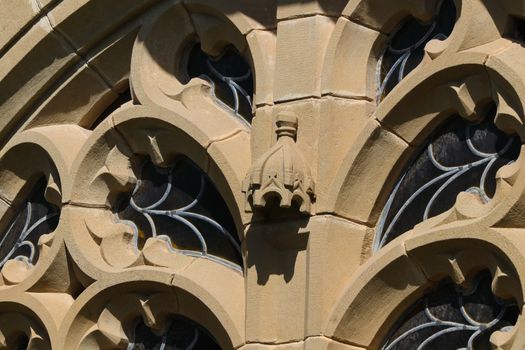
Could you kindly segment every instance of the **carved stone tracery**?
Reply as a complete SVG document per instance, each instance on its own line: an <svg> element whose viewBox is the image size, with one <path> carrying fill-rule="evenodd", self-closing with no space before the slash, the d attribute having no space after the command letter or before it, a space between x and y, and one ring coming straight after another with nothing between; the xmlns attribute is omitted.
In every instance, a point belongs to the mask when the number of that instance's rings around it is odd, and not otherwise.
<svg viewBox="0 0 525 350"><path fill-rule="evenodd" d="M465 333L457 347L512 349L525 348L523 315L525 252L524 100L523 7L510 0L399 0L248 2L199 0L110 2L84 1L40 1L33 7L13 6L31 12L30 21L0 28L0 32L18 30L7 42L0 36L0 113L6 117L0 128L0 348L64 349L216 346L225 349L241 349L295 347L313 349L389 349L444 345L456 331ZM478 274L483 273L481 299L490 297L495 318L485 317L463 302L474 295ZM422 308L441 288L458 298ZM0 23L18 22L9 10L0 13Z"/></svg>

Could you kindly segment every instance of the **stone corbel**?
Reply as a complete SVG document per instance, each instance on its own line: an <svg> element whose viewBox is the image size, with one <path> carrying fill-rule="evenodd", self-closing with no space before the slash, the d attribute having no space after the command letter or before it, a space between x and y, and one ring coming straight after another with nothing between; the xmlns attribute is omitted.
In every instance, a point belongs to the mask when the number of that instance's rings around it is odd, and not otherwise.
<svg viewBox="0 0 525 350"><path fill-rule="evenodd" d="M253 164L244 181L243 188L246 198L247 208L263 208L267 206L271 199L277 199L279 208L290 208L294 201L299 207L299 211L304 214L312 214L312 205L315 200L315 189L309 166L296 143L296 139L298 124L298 119L295 114L285 112L278 115L276 125L277 142Z"/></svg>

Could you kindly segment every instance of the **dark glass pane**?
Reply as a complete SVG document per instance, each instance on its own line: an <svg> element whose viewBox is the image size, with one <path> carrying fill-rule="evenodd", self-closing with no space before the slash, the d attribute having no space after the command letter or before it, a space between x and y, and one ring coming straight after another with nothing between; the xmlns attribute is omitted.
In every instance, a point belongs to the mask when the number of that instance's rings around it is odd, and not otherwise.
<svg viewBox="0 0 525 350"><path fill-rule="evenodd" d="M12 348L15 350L27 350L28 348L29 343L29 339L26 335L22 335L24 336L19 337L16 342L14 347Z"/></svg>
<svg viewBox="0 0 525 350"><path fill-rule="evenodd" d="M506 135L494 126L494 120L496 108L492 105L488 110L486 118L478 124L471 123L459 117L455 117L435 133L423 150L410 165L392 192L380 218L377 230L375 249L378 249L427 218L443 213L454 205L458 192L467 191L478 195L483 202L488 202L494 196L496 183L495 175L498 169L517 159L521 145L518 137Z"/></svg>
<svg viewBox="0 0 525 350"><path fill-rule="evenodd" d="M58 223L60 210L56 206L52 205L45 200L44 195L47 182L45 178L41 178L34 186L28 199L18 210L7 229L3 234L0 241L0 269L8 260L15 259L24 261L31 265L35 264L39 259L38 241L41 236L53 232Z"/></svg>
<svg viewBox="0 0 525 350"><path fill-rule="evenodd" d="M513 16L510 16L508 21L506 31L505 29L504 37L520 43L522 46L525 42L525 19Z"/></svg>
<svg viewBox="0 0 525 350"><path fill-rule="evenodd" d="M444 40L452 33L456 18L456 10L453 0L445 0L442 4L439 13L431 24L423 24L412 18L407 21L392 37L387 48L380 61L380 85L377 96L378 102L390 92L403 78L420 64L424 56L424 47L432 39Z"/></svg>
<svg viewBox="0 0 525 350"><path fill-rule="evenodd" d="M89 127L90 130L94 130L101 123L111 114L118 109L124 104L132 100L131 91L129 88L122 93L116 97L114 101L93 121Z"/></svg>
<svg viewBox="0 0 525 350"><path fill-rule="evenodd" d="M189 255L209 258L239 270L242 265L242 259L240 253L240 248L233 219L224 201L205 173L186 157L179 157L169 168L163 168L156 166L149 160L142 159L136 162L135 173L138 179L137 185L132 194L122 199L118 211L118 217L125 223L133 227L136 233L137 243L137 248L141 249L148 238L155 237L166 239L170 244L174 251Z"/></svg>
<svg viewBox="0 0 525 350"><path fill-rule="evenodd" d="M211 335L203 328L197 324L185 318L178 316L174 316L168 322L168 327L160 332L156 333L145 325L142 319L138 320L136 326L130 339L130 343L127 350L158 350L162 349L167 350L185 349L190 350L220 350L220 348Z"/></svg>
<svg viewBox="0 0 525 350"><path fill-rule="evenodd" d="M188 61L187 72L190 78L203 76L214 84L214 91L215 97L221 101L237 115L241 116L247 123L251 123L252 117L253 79L251 69L249 65L241 55L233 48L227 48L220 57L210 57L202 51L200 45L196 45L190 50Z"/></svg>
<svg viewBox="0 0 525 350"><path fill-rule="evenodd" d="M491 276L489 272L483 272L478 276L470 290L464 290L450 282L445 283L414 304L391 333L384 345L382 350L395 350L416 349L424 343L424 350L465 349L487 350L492 349L489 341L490 335L496 331L508 331L516 323L519 312L519 308L513 303L497 299L491 292Z"/></svg>

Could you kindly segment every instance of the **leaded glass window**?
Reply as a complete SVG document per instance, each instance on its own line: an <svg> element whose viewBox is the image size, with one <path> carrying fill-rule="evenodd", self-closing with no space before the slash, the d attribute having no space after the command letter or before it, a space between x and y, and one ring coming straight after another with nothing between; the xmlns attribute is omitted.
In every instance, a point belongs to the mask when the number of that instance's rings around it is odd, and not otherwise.
<svg viewBox="0 0 525 350"><path fill-rule="evenodd" d="M441 5L439 13L430 24L421 23L414 18L410 19L391 37L385 52L378 62L378 83L377 102L380 102L402 79L419 65L423 59L425 45L431 40L435 39L440 40L446 40L452 31L456 20L456 9L453 0L444 0Z"/></svg>
<svg viewBox="0 0 525 350"><path fill-rule="evenodd" d="M130 350L197 350L201 349L212 350L220 350L219 346L210 334L203 328L190 320L180 316L176 316L168 320L168 326L164 329L160 331L154 331L146 325L142 319L137 320L130 338L130 342L127 349Z"/></svg>
<svg viewBox="0 0 525 350"><path fill-rule="evenodd" d="M489 341L490 336L497 331L509 332L515 324L519 313L519 308L511 301L499 300L491 291L491 276L489 272L480 273L470 288L466 289L461 288L450 282L446 282L417 302L406 312L382 348L384 350L424 349L426 350L463 349L489 350L493 348Z"/></svg>
<svg viewBox="0 0 525 350"><path fill-rule="evenodd" d="M517 136L510 136L497 129L494 123L496 107L491 105L487 110L487 115L480 123L473 123L459 117L454 117L431 136L429 141L398 181L383 210L378 225L374 249L378 249L424 220L442 213L451 208L460 192L465 191L476 194L483 203L489 202L495 193L496 183L495 175L498 169L516 160L520 152L521 142Z"/></svg>
<svg viewBox="0 0 525 350"><path fill-rule="evenodd" d="M209 259L242 272L242 261L240 248L233 219L224 201L205 173L186 157L180 156L168 167L155 166L148 158L134 158L134 170L138 180L132 193L121 199L117 216L121 222L130 226L134 233L134 244L137 249L142 249L147 239L153 237L166 241L172 252Z"/></svg>
<svg viewBox="0 0 525 350"><path fill-rule="evenodd" d="M15 350L27 350L28 348L29 342L29 338L24 334L17 338L16 342L14 343L13 348ZM9 344L7 344L8 346L9 349Z"/></svg>
<svg viewBox="0 0 525 350"><path fill-rule="evenodd" d="M44 196L47 182L45 178L41 178L33 187L28 198L17 210L17 212L1 238L0 243L0 268L4 266L7 261L12 259L25 262L30 266L35 265L39 258L38 240L41 236L53 232L57 225L60 212L59 208L47 202Z"/></svg>
<svg viewBox="0 0 525 350"><path fill-rule="evenodd" d="M215 97L220 104L225 106L243 121L249 125L253 117L252 111L253 89L253 79L251 67L241 55L233 48L229 47L218 57L211 57L202 51L201 47L197 44L191 48L188 59L187 72L190 78L198 77L202 77L212 83L213 91Z"/></svg>

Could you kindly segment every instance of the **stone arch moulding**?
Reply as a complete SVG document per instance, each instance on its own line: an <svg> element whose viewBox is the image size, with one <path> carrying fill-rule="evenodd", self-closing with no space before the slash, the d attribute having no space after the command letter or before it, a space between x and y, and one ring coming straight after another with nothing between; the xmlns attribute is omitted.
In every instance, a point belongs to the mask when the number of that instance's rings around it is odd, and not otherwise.
<svg viewBox="0 0 525 350"><path fill-rule="evenodd" d="M65 317L59 332L58 348L70 349L111 348L126 349L130 341L131 329L138 320L142 320L147 327L160 331L165 330L170 318L175 315L182 316L198 324L208 331L222 349L235 349L244 343L244 279L238 275L225 276L221 265L207 266L207 262L201 261L174 277L170 273L150 270L130 271L113 275L109 278L98 281L89 287L74 303Z"/></svg>
<svg viewBox="0 0 525 350"><path fill-rule="evenodd" d="M405 240L387 246L360 268L333 309L326 331L327 336L365 348L381 348L387 336L401 316L413 303L444 280L451 280L455 285L467 287L472 285L473 279L478 272L488 269L492 278L491 290L493 294L500 298L513 300L521 311L523 304L525 286L518 273L525 261L517 235L523 233L521 229L514 229L509 238L509 232L479 228L467 231L451 228L430 232L409 234ZM523 336L524 319L521 314L511 332L495 332L491 337L491 341L499 349L522 349L525 340ZM478 256L484 256L483 262ZM370 308L371 303L376 307Z"/></svg>
<svg viewBox="0 0 525 350"><path fill-rule="evenodd" d="M167 5L147 22L139 33L134 46L131 65L131 85L136 100L144 105L154 104L168 108L179 102L189 109L199 110L203 113L232 114L215 96L213 82L207 78L199 77L189 78L186 68L189 50L192 45L200 45L201 50L209 57L220 57L227 49L231 48L241 55L251 67L251 75L254 82L254 96L250 97L251 108L258 104L271 103L271 94L273 70L273 59L267 59L273 50L266 49L275 46L275 35L268 31L259 31L263 26L256 21L265 22L268 13L261 11L252 18L240 13L232 14L221 8L224 4L217 4L207 1L190 1L186 4L179 3ZM228 86L233 92L233 84Z"/></svg>
<svg viewBox="0 0 525 350"><path fill-rule="evenodd" d="M72 156L80 147L86 134L78 126L49 126L26 131L15 135L0 152L1 178L0 194L2 206L2 216L1 223L4 236L2 243L2 288L14 288L14 293L30 289L43 292L47 291L64 292L73 288L73 279L65 275L57 275L51 271L62 271L67 264L65 248L60 230L57 226L60 222L60 211L63 204L69 200L69 185ZM41 207L45 202L49 206L46 211ZM17 234L15 240L9 233ZM65 153L66 146L72 153ZM50 225L48 229L41 226ZM54 220L53 224L47 222Z"/></svg>
<svg viewBox="0 0 525 350"><path fill-rule="evenodd" d="M66 236L66 243L72 255L80 261L86 275L95 280L102 276L104 271L118 271L124 268L146 265L160 266L177 270L187 267L195 258L171 252L166 242L158 238L150 238L143 248L137 250L131 249L135 235L129 225L117 219L116 213L120 198L133 192L138 180L133 170L133 158L148 158L155 166L166 167L181 155L185 156L201 169L215 186L232 216L236 238L242 241L244 223L247 218L243 212L244 199L241 195L241 182L249 162L249 136L240 125L239 131L227 140L222 140L220 127L210 128L202 127L185 109L169 110L159 107L127 106L121 108L100 124L81 149L72 168L77 175L72 182L71 206L64 209L65 230L71 233ZM236 274L242 275L242 261L239 265L233 266Z"/></svg>
<svg viewBox="0 0 525 350"><path fill-rule="evenodd" d="M523 88L523 82L517 78L515 57L517 51L521 52L522 48L505 42L502 50L495 54L475 50L455 54L452 65L436 61L410 77L403 87L399 86L397 93L387 97L379 106L344 161L333 183L332 200L328 209L346 217L374 226L388 197L405 166L431 132L451 115L456 114L467 120L475 119L480 107L491 101L497 105L496 126L505 133L518 135L523 144L523 97L519 95ZM496 195L490 203L480 206L464 196L459 196L454 210L436 220L429 220L430 225L444 224L456 220L468 219L485 220L487 225L502 225L506 227L519 227L519 220L514 214L512 223L506 221L515 209L509 211L509 207L520 208L523 185L518 174L522 171L523 157L522 151L516 162L501 169L497 174L497 184ZM375 193L366 197L370 200L355 201L359 193ZM477 209L467 209L470 205Z"/></svg>
<svg viewBox="0 0 525 350"><path fill-rule="evenodd" d="M407 0L385 3L379 0L351 0L346 6L337 22L327 48L322 77L322 94L326 94L351 98L362 98L376 100L378 64L390 41L397 31L408 19L413 18L423 23L430 23L439 11L442 0L421 1ZM456 9L456 22L450 36L445 40L438 38L429 41L424 47L425 55L417 70L434 60L443 61L450 61L450 55L496 41L501 38L508 21L508 16L501 3L490 1L484 2L472 1L452 0ZM444 59L438 59L443 54Z"/></svg>
<svg viewBox="0 0 525 350"><path fill-rule="evenodd" d="M71 297L64 294L42 293L26 293L28 292L8 293L3 292L0 301L0 308L1 312L0 321L0 346L7 348L15 348L26 345L29 348L43 350L49 350L54 349L58 336L58 324L65 313L73 301ZM52 313L49 308L52 304L53 310Z"/></svg>

